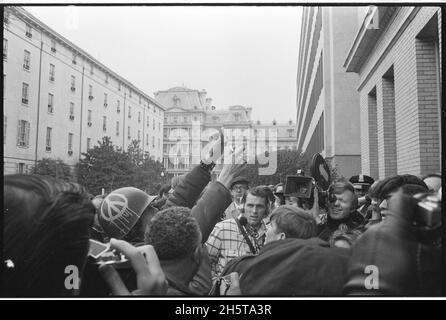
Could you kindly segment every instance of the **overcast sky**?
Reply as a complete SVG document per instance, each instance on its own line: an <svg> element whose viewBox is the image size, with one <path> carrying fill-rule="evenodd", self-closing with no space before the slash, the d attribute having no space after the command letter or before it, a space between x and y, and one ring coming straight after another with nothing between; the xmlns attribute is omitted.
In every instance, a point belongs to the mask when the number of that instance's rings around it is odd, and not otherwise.
<svg viewBox="0 0 446 320"><path fill-rule="evenodd" d="M239 6L225 7L144 7L138 6L116 7L84 7L63 6L59 7L24 7L50 27L150 95L157 91L183 85L192 89L205 89L216 107L220 109L233 105L241 105L253 108L253 120L270 121L275 119L281 122L296 119L296 79L301 17L301 7L243 7Z"/></svg>

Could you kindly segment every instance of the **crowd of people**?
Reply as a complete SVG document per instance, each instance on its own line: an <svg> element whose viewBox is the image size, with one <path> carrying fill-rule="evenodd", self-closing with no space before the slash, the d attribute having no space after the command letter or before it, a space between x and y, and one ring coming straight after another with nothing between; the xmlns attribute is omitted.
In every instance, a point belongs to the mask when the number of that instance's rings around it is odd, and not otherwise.
<svg viewBox="0 0 446 320"><path fill-rule="evenodd" d="M176 177L154 197L130 186L115 190L106 195L92 196L83 186L44 176L30 175L8 175L4 177L4 231L2 290L3 296L61 296L158 295L214 296L237 295L260 296L328 296L353 295L434 296L443 294L444 278L441 257L441 174L432 174L422 178L407 174L394 176L379 180L363 175L352 176L349 180L332 181L325 198L320 199L317 187L313 188L311 199L302 199L293 194L284 194L284 184L252 186L245 175L246 163L225 164L215 181L210 181L215 159L210 155L184 176ZM92 241L103 245L107 248L99 254L92 253ZM237 149L234 153L238 157L244 150ZM427 198L429 203L423 207L419 205Z"/></svg>

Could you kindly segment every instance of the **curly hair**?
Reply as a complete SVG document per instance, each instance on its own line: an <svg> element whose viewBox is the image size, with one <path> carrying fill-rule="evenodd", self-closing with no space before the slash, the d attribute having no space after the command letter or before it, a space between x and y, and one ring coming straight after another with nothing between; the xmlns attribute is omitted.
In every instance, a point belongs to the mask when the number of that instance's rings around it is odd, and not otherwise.
<svg viewBox="0 0 446 320"><path fill-rule="evenodd" d="M201 234L198 223L195 218L191 215L191 209L184 207L170 207L157 213L151 220L146 230L145 237L145 243L153 246L158 256L162 260L167 260L180 259L191 255L195 251L201 240Z"/></svg>

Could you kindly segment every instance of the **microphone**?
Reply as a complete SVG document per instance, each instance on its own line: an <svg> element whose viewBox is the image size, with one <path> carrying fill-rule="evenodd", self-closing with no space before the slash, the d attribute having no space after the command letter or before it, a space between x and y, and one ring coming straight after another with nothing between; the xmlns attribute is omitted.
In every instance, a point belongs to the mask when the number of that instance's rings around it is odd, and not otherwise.
<svg viewBox="0 0 446 320"><path fill-rule="evenodd" d="M242 225L249 234L255 238L259 237L258 236L258 233L254 230L252 228L248 223L248 221L246 217L245 216L241 216L239 219L240 224Z"/></svg>

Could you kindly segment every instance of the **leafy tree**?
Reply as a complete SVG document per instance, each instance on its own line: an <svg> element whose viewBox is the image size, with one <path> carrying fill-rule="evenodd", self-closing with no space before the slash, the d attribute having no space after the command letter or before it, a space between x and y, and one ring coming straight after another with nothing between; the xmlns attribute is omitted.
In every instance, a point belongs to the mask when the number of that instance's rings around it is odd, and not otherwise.
<svg viewBox="0 0 446 320"><path fill-rule="evenodd" d="M103 187L107 193L115 189L126 186L131 186L132 167L132 163L127 153L122 152L122 150L114 145L109 137L103 137L102 141L98 141L98 145L90 149L85 153L81 154L85 157L78 162L77 167L78 182L86 187L92 194L100 194Z"/></svg>
<svg viewBox="0 0 446 320"><path fill-rule="evenodd" d="M151 194L156 194L160 188L164 178L160 176L164 169L161 163L153 160L147 152L143 153L137 140L133 140L130 144L126 152L114 145L109 137L103 137L102 141L98 141L98 145L84 153L82 158L77 166L78 182L84 185L92 194L100 194L103 187L106 193L122 187L131 186L145 191Z"/></svg>
<svg viewBox="0 0 446 320"><path fill-rule="evenodd" d="M132 186L140 189L145 191L150 194L157 194L162 185L165 178L161 177L161 172L165 172L163 166L161 162L153 160L153 159L148 152L143 153L143 152L139 146L139 142L137 140L133 140L129 146L127 150L128 155L133 165Z"/></svg>
<svg viewBox="0 0 446 320"><path fill-rule="evenodd" d="M36 165L32 168L31 172L34 174L45 175L51 176L56 178L68 181L73 180L73 177L71 171L71 167L60 159L43 158L43 159L37 161Z"/></svg>

